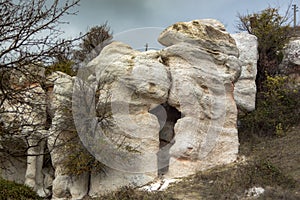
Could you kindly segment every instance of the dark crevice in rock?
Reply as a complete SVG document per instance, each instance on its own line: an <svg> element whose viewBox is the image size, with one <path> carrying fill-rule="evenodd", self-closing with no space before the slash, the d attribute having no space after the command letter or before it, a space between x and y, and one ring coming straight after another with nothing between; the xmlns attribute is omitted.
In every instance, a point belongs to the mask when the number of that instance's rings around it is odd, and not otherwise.
<svg viewBox="0 0 300 200"><path fill-rule="evenodd" d="M181 118L181 112L167 103L164 103L160 105L149 111L150 113L155 115L158 119L160 125L159 140L159 151L157 155L158 175L160 176L165 174L168 172L169 166L170 156L169 151L172 145L175 143L174 138L175 133L174 132L174 127L177 121L177 120Z"/></svg>

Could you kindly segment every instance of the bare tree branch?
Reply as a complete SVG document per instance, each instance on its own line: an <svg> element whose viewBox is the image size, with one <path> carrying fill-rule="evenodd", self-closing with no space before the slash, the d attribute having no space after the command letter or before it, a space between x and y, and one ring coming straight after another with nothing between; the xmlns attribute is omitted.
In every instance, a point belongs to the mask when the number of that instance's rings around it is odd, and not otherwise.
<svg viewBox="0 0 300 200"><path fill-rule="evenodd" d="M36 144L32 145L28 141L37 135L41 129L47 129L45 120L46 116L46 94L42 87L45 80L44 73L44 68L52 64L74 44L80 37L67 40L61 39L63 32L59 27L67 22L62 21L62 17L66 15L74 15L78 12L74 9L79 5L79 0L0 0L0 150L4 155L24 156L28 156L27 152L29 148L34 148L49 136L41 134L37 137ZM14 148L8 149L7 144L12 144ZM24 130L31 128L26 133ZM15 138L19 141L17 145Z"/></svg>

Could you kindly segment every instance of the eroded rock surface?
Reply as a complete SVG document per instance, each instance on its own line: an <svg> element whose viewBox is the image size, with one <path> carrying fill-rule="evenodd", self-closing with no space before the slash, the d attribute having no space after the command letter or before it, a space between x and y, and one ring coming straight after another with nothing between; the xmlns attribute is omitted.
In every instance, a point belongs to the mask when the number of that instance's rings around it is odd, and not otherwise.
<svg viewBox="0 0 300 200"><path fill-rule="evenodd" d="M287 44L284 49L283 54L283 59L280 65L280 70L282 74L288 75L291 79L292 80L294 80L294 86L300 86L300 38L298 37L299 38L296 37Z"/></svg>
<svg viewBox="0 0 300 200"><path fill-rule="evenodd" d="M43 76L43 70L34 66L23 67L20 71L14 70L10 70L10 78L6 80L7 84L11 86L15 93L13 96L16 99L5 98L1 98L2 104L0 112L0 123L7 132L4 138L0 137L1 142L10 153L7 154L4 163L1 159L1 172L4 178L24 184L34 189L39 195L44 197L48 195L49 191L45 186L44 181L45 175L42 171L43 167L44 152L45 146L45 139L47 136L47 132L45 126L47 117L46 114L46 94L39 82L35 82L33 77ZM24 157L19 157L25 153L30 156ZM0 91L0 97L2 95ZM0 155L1 158L4 155Z"/></svg>
<svg viewBox="0 0 300 200"><path fill-rule="evenodd" d="M171 77L172 83L169 94L168 103L176 108L182 113L183 117L176 122L175 127L175 143L170 149L171 159L167 176L173 177L184 176L216 165L229 163L235 160L238 152L238 142L236 124L236 117L237 111L235 102L233 98L233 83L237 80L240 75L240 62L237 57L238 55L238 50L233 39L225 30L223 25L215 20L195 20L191 22L176 24L166 29L159 38L159 42L169 46L161 51L162 56Z"/></svg>
<svg viewBox="0 0 300 200"><path fill-rule="evenodd" d="M258 45L257 38L253 35L243 32L242 33L232 34L231 36L235 39L237 46L239 50L239 59L242 63L241 68L241 74L238 80L235 84L234 91L234 97L238 107L244 110L248 111L252 111L255 109L256 89L256 84L255 82L257 71L258 49L257 51Z"/></svg>
<svg viewBox="0 0 300 200"><path fill-rule="evenodd" d="M222 24L214 20L196 20L192 22L174 24L161 33L159 41L168 47L160 51L139 52L120 42L114 42L103 49L100 55L90 62L87 67L95 70L95 74L86 79L96 90L99 95L95 109L94 117L100 117L104 107L112 114L105 119L109 122L109 127L105 127L102 121L98 123L96 128L101 130L106 136L107 142L112 141L112 145L103 146L108 150L104 156L102 151L91 149L106 165L118 171L126 171L124 175L114 176L114 170L110 170L110 174L105 178L99 179L100 183L111 176L116 177L115 181L120 186L126 182L133 185L141 185L157 176L158 168L169 167L169 171L164 174L172 177L189 175L201 169L205 169L212 166L229 163L236 159L238 148L238 142L236 124L237 109L233 97L234 83L240 75L240 62L238 58L238 50L232 37L225 31ZM160 150L160 135L164 134L164 128L155 116L148 112L160 104L167 104L175 108L183 115L166 130L174 133L174 138L168 138L174 142L168 144L168 151L170 151L170 162L164 166L158 165L157 154L164 153L163 147ZM95 146L94 140L87 140L88 146ZM116 158L112 158L109 152L116 153ZM86 114L92 118L91 112ZM138 177L131 174L138 173ZM167 117L163 120L167 121Z"/></svg>
<svg viewBox="0 0 300 200"><path fill-rule="evenodd" d="M253 110L255 95L255 80L257 52L255 51L256 39L250 36L238 35L231 37L219 21L208 19L177 23L165 29L157 40L167 48L156 51L140 52L121 42L113 42L104 48L101 53L74 77L58 72L48 78L50 88L47 92L51 122L49 130L42 134L47 135L47 141L33 149L33 153L40 153L45 145L51 152L51 159L54 170L54 180L48 179L47 184L40 193L43 197L48 193L46 189L52 186L52 199L81 199L87 195L95 197L126 185L141 186L153 181L159 176L170 178L186 176L211 167L232 162L236 159L239 145L236 125L237 117L237 104L248 110ZM68 155L64 144L77 134L88 151L106 166L100 171L86 172L77 176L68 174L65 165ZM39 191L39 186L46 178L35 171L42 170L42 157L34 157L27 166L25 182ZM45 131L44 126L39 131ZM34 137L31 142L35 142Z"/></svg>
<svg viewBox="0 0 300 200"><path fill-rule="evenodd" d="M82 136L88 141L84 142L90 146L96 146L103 141L103 137L98 136L104 134L106 138L104 146L106 150L91 148L90 151L106 165L110 168L106 176L100 175L98 177L92 176L92 187L89 194L95 196L121 186L130 184L136 186L143 185L152 180L157 176L157 157L156 155L159 150L159 134L160 126L156 117L148 112L153 106L161 104L167 101L168 94L171 82L170 81L168 72L164 65L159 60L160 53L156 51L138 52L127 45L119 42L114 42L104 48L99 56L89 63L89 67L95 69L94 78L89 76L88 80L95 80L100 83L96 87L96 93L99 93L95 109L98 120L103 115L110 113L105 120L109 122L108 124L101 121L97 124L99 131L95 133L90 133L96 135L91 141L85 137L86 133L82 131ZM80 103L77 107L81 108ZM92 85L96 85L91 81Z"/></svg>
<svg viewBox="0 0 300 200"><path fill-rule="evenodd" d="M299 37L298 39L292 40L286 45L284 53L284 58L282 64L289 65L289 64L300 65L300 42Z"/></svg>
<svg viewBox="0 0 300 200"><path fill-rule="evenodd" d="M76 176L68 174L66 168L66 161L73 152L66 152L65 147L68 142L74 143L73 139L76 134L76 131L72 115L72 99L74 79L70 76L61 72L57 72L47 79L53 83L53 90L51 96L50 111L52 115L52 121L51 126L49 131L50 133L47 144L50 151L51 158L53 167L55 171L54 175L54 179L52 185L52 199L64 199L70 196L73 199L81 199L88 193L89 176L88 172Z"/></svg>

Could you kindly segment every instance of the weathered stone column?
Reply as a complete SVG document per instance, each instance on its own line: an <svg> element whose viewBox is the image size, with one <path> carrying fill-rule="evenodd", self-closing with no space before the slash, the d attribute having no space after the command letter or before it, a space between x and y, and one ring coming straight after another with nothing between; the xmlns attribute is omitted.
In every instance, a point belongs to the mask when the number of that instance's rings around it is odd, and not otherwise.
<svg viewBox="0 0 300 200"><path fill-rule="evenodd" d="M35 190L39 196L44 197L46 197L51 192L46 188L44 186L44 176L42 172L43 167L44 155L44 150L45 148L47 135L48 131L37 130L35 131L26 129L22 131L27 133L24 134L29 135L31 135L30 136L28 140L28 143L30 147L27 152L28 156L27 157L27 167L25 177L25 184Z"/></svg>

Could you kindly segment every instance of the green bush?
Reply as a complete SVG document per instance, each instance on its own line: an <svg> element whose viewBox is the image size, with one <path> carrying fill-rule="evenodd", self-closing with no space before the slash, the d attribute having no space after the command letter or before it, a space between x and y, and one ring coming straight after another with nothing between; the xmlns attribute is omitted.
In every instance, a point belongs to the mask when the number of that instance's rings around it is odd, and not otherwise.
<svg viewBox="0 0 300 200"><path fill-rule="evenodd" d="M267 75L276 75L279 71L279 66L283 58L283 50L285 46L290 40L290 34L292 30L290 26L290 22L289 15L281 15L279 8L269 7L259 12L244 15L238 14L239 21L237 28L241 31L246 31L250 34L257 36L258 46L258 50L259 58L257 64L256 86L258 91L262 91L263 82L267 80ZM289 13L289 8L284 12L285 13Z"/></svg>
<svg viewBox="0 0 300 200"><path fill-rule="evenodd" d="M65 173L70 175L77 176L78 176L86 172L98 172L105 171L105 165L100 162L92 155L86 149L82 143L77 135L74 135L72 139L73 140L71 140L65 144L64 148L65 152L68 156L63 162L63 164L65 167Z"/></svg>
<svg viewBox="0 0 300 200"><path fill-rule="evenodd" d="M300 96L299 87L297 88L290 79L286 76L281 76L277 75L272 77L267 75L267 80L263 83L264 89L257 94L256 110L251 113L247 113L243 116L240 115L241 125L240 131L244 131L261 136L268 136L275 135L282 136L286 130L292 126L298 123L300 119L300 110L299 112L300 104L299 100Z"/></svg>
<svg viewBox="0 0 300 200"><path fill-rule="evenodd" d="M43 199L39 197L38 196L31 188L30 188L24 185L9 181L0 178L0 200L34 200Z"/></svg>
<svg viewBox="0 0 300 200"><path fill-rule="evenodd" d="M46 75L50 75L52 72L59 71L63 72L71 76L75 76L76 75L76 71L73 68L74 62L73 62L69 60L63 60L65 61L60 61L56 63L55 63L52 65L47 67L46 70Z"/></svg>

